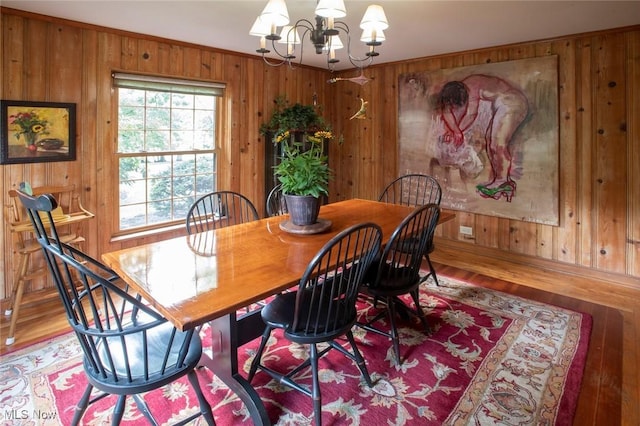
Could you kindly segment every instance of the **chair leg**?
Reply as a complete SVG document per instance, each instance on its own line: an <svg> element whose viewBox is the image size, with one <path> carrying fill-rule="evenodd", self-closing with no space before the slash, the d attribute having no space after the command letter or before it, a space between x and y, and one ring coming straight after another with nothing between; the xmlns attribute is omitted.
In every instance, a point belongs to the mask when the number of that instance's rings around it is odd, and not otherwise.
<svg viewBox="0 0 640 426"><path fill-rule="evenodd" d="M366 366L366 363L361 353L358 349L352 332L350 329L346 334L346 336L351 345L356 363L360 371L366 382L369 387L373 387L373 383L371 379L370 375Z"/></svg>
<svg viewBox="0 0 640 426"><path fill-rule="evenodd" d="M157 422L153 416L147 404L143 399L142 395L138 394L132 395L137 406L140 411L145 417L149 422L149 423L153 425L157 425Z"/></svg>
<svg viewBox="0 0 640 426"><path fill-rule="evenodd" d="M209 426L215 426L215 422L210 405L203 394L199 382L196 372L192 369L188 374L188 378L198 398L201 412L206 421Z"/></svg>
<svg viewBox="0 0 640 426"><path fill-rule="evenodd" d="M4 343L8 346L15 342L15 331L24 290L25 280L25 276L27 272L29 257L30 259L30 254L21 254L21 259L19 269L14 280L15 286L12 292L11 308L5 311L5 316L11 316L10 325L7 337Z"/></svg>
<svg viewBox="0 0 640 426"><path fill-rule="evenodd" d="M399 340L395 318L396 314L396 307L394 302L393 297L389 297L387 301L389 317L390 325L390 335L392 342L396 359L397 366L402 364L402 360L400 355Z"/></svg>
<svg viewBox="0 0 640 426"><path fill-rule="evenodd" d="M430 269L430 273L433 277L436 286L440 286L438 281L435 269L433 266L433 265L428 254L426 255L425 256L427 261Z"/></svg>
<svg viewBox="0 0 640 426"><path fill-rule="evenodd" d="M430 331L426 316L420 305L419 300L419 290L417 289L410 293L415 306L415 313L419 318L422 323L424 331L427 333Z"/></svg>
<svg viewBox="0 0 640 426"><path fill-rule="evenodd" d="M117 400L116 404L113 411L112 420L112 426L118 426L120 423L123 416L126 403L126 395L120 395Z"/></svg>
<svg viewBox="0 0 640 426"><path fill-rule="evenodd" d="M18 317L23 294L25 281L22 278L17 284L17 290L14 296L12 305L10 325L7 338L6 337L5 343L7 346L12 345L15 341L15 332L17 324Z"/></svg>
<svg viewBox="0 0 640 426"><path fill-rule="evenodd" d="M72 421L72 426L75 426L79 424L82 417L88 406L90 399L91 393L93 389L92 385L88 384L80 400L77 404L75 408L75 412Z"/></svg>
<svg viewBox="0 0 640 426"><path fill-rule="evenodd" d="M317 344L313 343L310 346L310 360L312 372L312 387L311 398L312 396L314 414L315 424L318 426L322 426L321 417L321 412L322 408L320 387L319 383L318 360Z"/></svg>
<svg viewBox="0 0 640 426"><path fill-rule="evenodd" d="M251 364L247 379L248 382L251 382L260 364L260 360L263 352L272 330L272 327L266 326L262 336L260 344L258 349Z"/></svg>

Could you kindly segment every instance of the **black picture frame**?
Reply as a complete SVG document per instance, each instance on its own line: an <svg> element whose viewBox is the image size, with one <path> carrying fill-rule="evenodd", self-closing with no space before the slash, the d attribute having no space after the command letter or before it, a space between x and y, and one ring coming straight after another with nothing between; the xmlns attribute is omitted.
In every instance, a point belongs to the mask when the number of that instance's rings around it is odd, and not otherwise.
<svg viewBox="0 0 640 426"><path fill-rule="evenodd" d="M0 108L2 131L0 137L0 164L14 164L48 162L71 161L76 160L76 103L70 103L9 100L0 100Z"/></svg>

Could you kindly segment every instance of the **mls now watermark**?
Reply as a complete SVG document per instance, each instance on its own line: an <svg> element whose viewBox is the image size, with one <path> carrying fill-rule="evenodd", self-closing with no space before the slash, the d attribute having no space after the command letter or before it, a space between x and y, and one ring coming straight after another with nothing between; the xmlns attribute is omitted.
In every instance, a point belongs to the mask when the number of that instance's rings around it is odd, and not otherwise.
<svg viewBox="0 0 640 426"><path fill-rule="evenodd" d="M21 410L6 410L2 412L2 419L7 420L13 420L17 421L22 420L52 420L58 418L58 413L54 411L32 410L28 410L25 409Z"/></svg>

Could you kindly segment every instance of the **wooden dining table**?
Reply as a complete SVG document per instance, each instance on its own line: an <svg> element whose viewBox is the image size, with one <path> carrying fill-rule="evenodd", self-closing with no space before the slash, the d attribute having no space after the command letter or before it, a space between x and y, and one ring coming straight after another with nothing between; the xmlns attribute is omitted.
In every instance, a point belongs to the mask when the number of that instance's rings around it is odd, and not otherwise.
<svg viewBox="0 0 640 426"><path fill-rule="evenodd" d="M238 348L261 335L264 328L259 309L249 310L245 308L297 285L308 263L329 239L349 226L364 222L373 222L381 226L384 244L397 226L415 207L411 207L360 199L351 199L321 206L320 219L331 223L328 229L320 233L293 233L283 230L281 225L289 219L287 214L205 232L105 253L102 257L103 261L121 276L124 281L140 294L180 330L187 330L207 323L211 325L212 345L210 353L203 351L202 364L212 370L246 405L255 425L270 424L266 411L256 391L238 370ZM449 220L455 215L451 212L442 212L439 223Z"/></svg>

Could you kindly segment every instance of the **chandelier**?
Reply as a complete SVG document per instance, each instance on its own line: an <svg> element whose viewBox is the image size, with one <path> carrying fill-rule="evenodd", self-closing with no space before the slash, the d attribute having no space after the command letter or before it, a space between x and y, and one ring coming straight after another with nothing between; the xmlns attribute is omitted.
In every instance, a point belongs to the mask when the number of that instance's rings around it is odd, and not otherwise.
<svg viewBox="0 0 640 426"><path fill-rule="evenodd" d="M378 5L369 5L360 23L362 34L360 40L364 43L366 51L362 57L354 56L351 52L351 36L349 27L345 22L335 20L346 16L346 9L343 0L318 0L315 12L314 23L306 19L300 19L293 25L289 25L289 16L285 0L269 0L263 11L257 18L250 30L249 34L260 37L260 48L256 50L268 65L275 66L286 64L293 68L294 63L302 64L304 48L303 41L307 35L314 47L316 54L325 54L327 59L327 67L331 72L339 61L336 57L336 51L345 47L341 35L345 37L348 58L353 66L361 69L371 64L374 58L380 54L374 49L386 39L383 30L388 29L388 22L383 8ZM267 47L272 48L278 59L268 57L264 55L271 52ZM272 41L268 47L267 40Z"/></svg>

